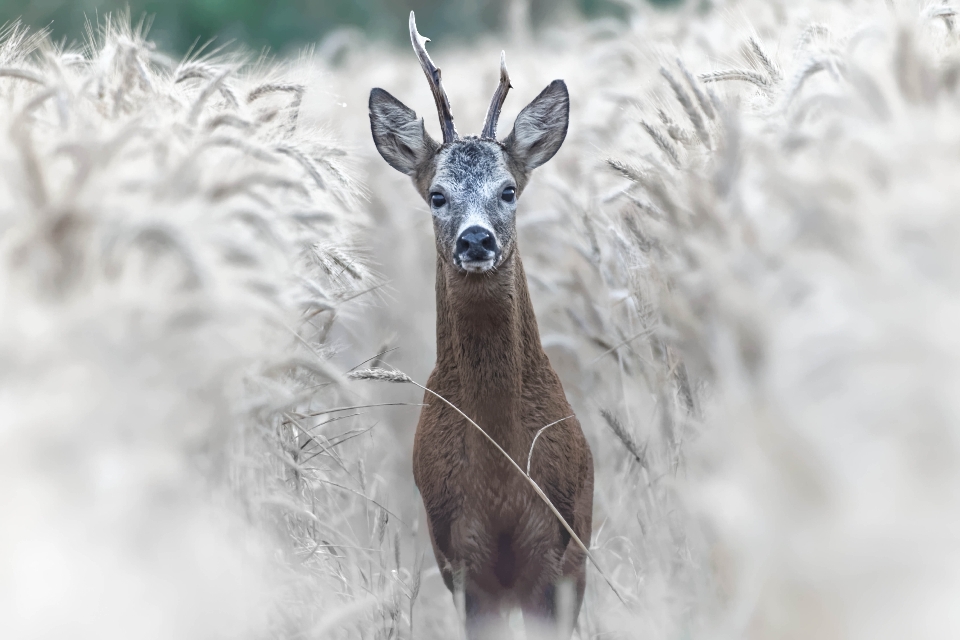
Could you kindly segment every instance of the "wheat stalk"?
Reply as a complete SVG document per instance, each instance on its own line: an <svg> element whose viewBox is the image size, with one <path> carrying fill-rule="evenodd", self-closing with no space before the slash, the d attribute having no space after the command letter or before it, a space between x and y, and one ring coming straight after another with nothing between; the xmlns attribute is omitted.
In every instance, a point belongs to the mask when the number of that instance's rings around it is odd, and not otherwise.
<svg viewBox="0 0 960 640"><path fill-rule="evenodd" d="M603 570L591 552L564 518L539 486L487 432L455 405L439 394L415 381L406 374L397 370L388 370L380 368L374 368L354 371L347 374L348 378L356 380L371 380L395 383L407 383L415 385L424 391L433 395L456 411L483 435L524 478L554 515L572 538L589 559L604 580L622 603L626 604L624 597ZM556 422L542 428L541 432ZM569 416L557 422L568 419L573 416Z"/></svg>
<svg viewBox="0 0 960 640"><path fill-rule="evenodd" d="M529 449L527 463L526 474L529 478L533 451L536 443L541 434L547 429L559 423L574 417L574 415L570 415L553 422L543 427L537 431Z"/></svg>

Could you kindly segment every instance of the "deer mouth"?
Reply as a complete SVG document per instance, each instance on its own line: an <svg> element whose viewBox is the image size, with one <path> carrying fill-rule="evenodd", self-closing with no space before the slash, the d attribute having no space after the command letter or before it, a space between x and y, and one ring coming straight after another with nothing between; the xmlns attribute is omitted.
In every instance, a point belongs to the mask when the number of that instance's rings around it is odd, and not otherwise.
<svg viewBox="0 0 960 640"><path fill-rule="evenodd" d="M493 269L496 263L495 257L491 257L491 258L479 260L461 260L460 265L463 270L469 273L484 273Z"/></svg>

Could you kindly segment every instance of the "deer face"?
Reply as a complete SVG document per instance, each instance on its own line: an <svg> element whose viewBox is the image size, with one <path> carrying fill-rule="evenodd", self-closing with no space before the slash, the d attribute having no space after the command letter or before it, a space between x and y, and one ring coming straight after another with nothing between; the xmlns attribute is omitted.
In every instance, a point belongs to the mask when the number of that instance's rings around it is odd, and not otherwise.
<svg viewBox="0 0 960 640"><path fill-rule="evenodd" d="M461 270L473 273L481 273L497 267L514 245L517 180L510 170L504 152L496 142L476 139L467 139L443 148L437 153L434 174L425 193L432 212L438 252Z"/></svg>
<svg viewBox="0 0 960 640"><path fill-rule="evenodd" d="M533 170L554 156L565 138L569 117L569 97L564 81L556 80L519 113L511 133L501 141L496 140L497 118L510 85L505 63L501 58L501 79L490 108L480 137L460 138L457 134L447 98L440 82L440 73L426 53L423 38L418 34L411 14L411 39L431 86L437 103L444 140L442 145L431 138L416 113L384 90L376 88L371 91L369 105L372 134L378 151L388 164L411 177L418 191L431 208L439 256L463 272L482 273L495 269L509 257L515 245L516 230L515 217L517 202Z"/></svg>

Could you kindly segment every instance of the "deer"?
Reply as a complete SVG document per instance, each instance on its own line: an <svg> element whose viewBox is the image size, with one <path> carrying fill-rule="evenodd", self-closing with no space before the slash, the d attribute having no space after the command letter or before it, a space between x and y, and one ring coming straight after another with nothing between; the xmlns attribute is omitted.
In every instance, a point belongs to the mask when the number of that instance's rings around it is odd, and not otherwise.
<svg viewBox="0 0 960 640"><path fill-rule="evenodd" d="M414 438L413 475L424 505L431 544L446 587L453 593L469 640L510 637L509 612L520 608L527 637L570 638L582 603L586 581L586 553L504 454L527 464L528 472L580 541L591 536L594 471L590 448L541 343L538 325L517 243L516 209L533 171L556 155L567 135L570 99L565 82L555 79L518 114L510 135L497 140L498 119L511 84L502 52L500 78L479 136L459 136L439 70L428 54L411 11L409 22L411 43L430 86L440 119L442 142L435 142L416 113L382 88L371 89L369 111L373 140L380 155L391 167L409 176L432 213L436 245L436 363L426 387L450 403L431 403L426 393ZM468 415L502 451L463 418Z"/></svg>

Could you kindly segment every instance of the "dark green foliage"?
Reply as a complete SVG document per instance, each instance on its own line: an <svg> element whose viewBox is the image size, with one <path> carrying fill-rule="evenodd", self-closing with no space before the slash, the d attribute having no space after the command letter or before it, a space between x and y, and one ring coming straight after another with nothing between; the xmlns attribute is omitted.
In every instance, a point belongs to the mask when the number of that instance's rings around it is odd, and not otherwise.
<svg viewBox="0 0 960 640"><path fill-rule="evenodd" d="M505 26L508 0L41 0L2 0L0 4L0 23L20 18L31 27L50 27L56 39L77 40L82 38L85 19L96 21L97 17L129 8L134 21L145 15L152 19L150 38L165 50L184 53L197 38L203 42L215 37L220 42L235 40L254 48L266 47L281 53L319 40L330 31L342 27L356 27L376 38L398 42L405 41L407 15L411 9L417 11L421 33L469 38ZM627 9L613 0L527 0L534 25L548 23L559 15L576 11L588 17L607 16L626 18ZM657 5L676 4L681 0L648 0Z"/></svg>

